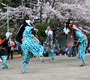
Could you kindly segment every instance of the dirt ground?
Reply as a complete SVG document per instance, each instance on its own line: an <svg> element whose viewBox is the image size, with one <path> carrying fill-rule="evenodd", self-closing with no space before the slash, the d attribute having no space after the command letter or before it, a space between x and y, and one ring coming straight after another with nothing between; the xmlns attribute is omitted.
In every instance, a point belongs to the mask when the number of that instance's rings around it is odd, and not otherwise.
<svg viewBox="0 0 90 80"><path fill-rule="evenodd" d="M40 62L38 58L33 58L31 59L29 64L27 66L26 73L24 74L22 74L22 58L12 59L14 60L9 60L7 61L8 65L9 68L6 70L2 70L1 67L1 62L0 65L0 80L90 80L90 55L86 55L86 57L87 65L83 67L78 66L81 64L81 60L77 59L77 57L73 57L61 56L56 56L55 59L55 63L52 63L49 57L44 57L45 62L43 63Z"/></svg>

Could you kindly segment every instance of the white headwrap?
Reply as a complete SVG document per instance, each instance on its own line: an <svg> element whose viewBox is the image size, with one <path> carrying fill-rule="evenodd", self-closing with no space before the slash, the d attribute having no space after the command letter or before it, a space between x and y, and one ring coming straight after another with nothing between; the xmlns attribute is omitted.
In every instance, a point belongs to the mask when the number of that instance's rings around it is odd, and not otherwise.
<svg viewBox="0 0 90 80"><path fill-rule="evenodd" d="M5 34L7 39L13 34L9 32L5 32L7 33Z"/></svg>
<svg viewBox="0 0 90 80"><path fill-rule="evenodd" d="M71 31L69 29L65 27L63 30L65 34L67 34Z"/></svg>
<svg viewBox="0 0 90 80"><path fill-rule="evenodd" d="M49 37L49 35L53 35L53 31L51 30L45 30L45 32Z"/></svg>
<svg viewBox="0 0 90 80"><path fill-rule="evenodd" d="M30 25L31 21L30 20L26 20L26 22L30 27L31 23Z"/></svg>

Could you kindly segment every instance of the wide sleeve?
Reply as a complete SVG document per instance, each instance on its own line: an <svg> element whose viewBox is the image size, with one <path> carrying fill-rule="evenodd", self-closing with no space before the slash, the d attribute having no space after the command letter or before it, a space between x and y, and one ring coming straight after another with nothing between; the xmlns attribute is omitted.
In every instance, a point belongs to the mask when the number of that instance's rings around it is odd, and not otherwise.
<svg viewBox="0 0 90 80"><path fill-rule="evenodd" d="M79 43L80 42L83 42L84 40L84 36L83 38L82 36L78 38Z"/></svg>
<svg viewBox="0 0 90 80"><path fill-rule="evenodd" d="M81 32L77 31L76 30L76 35L79 42L83 42L85 37Z"/></svg>

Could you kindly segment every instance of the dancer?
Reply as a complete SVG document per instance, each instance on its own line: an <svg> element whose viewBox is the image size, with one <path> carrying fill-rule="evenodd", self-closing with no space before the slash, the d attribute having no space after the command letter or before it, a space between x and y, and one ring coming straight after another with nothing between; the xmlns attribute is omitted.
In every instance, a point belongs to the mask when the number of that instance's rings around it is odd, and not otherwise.
<svg viewBox="0 0 90 80"><path fill-rule="evenodd" d="M30 52L35 56L41 57L40 58L40 59L43 63L42 55L43 57L43 50L44 52L43 46L40 45L32 39L32 30L35 30L33 31L38 32L38 29L34 28L30 26L26 26L24 32L23 33L23 37L21 47L22 47L23 55L24 56L23 59L22 72L24 73L26 69L26 64L28 64L30 59L31 54L30 56L29 52Z"/></svg>
<svg viewBox="0 0 90 80"><path fill-rule="evenodd" d="M34 28L34 21L30 21L29 16L27 14L24 18L23 26L22 24L21 27L20 27L16 36L16 41L15 41L17 45L17 46L21 46L22 42L23 34L24 31L26 26L29 26ZM32 30L32 35L33 33L32 39L37 42L40 43L38 39L34 36L35 32L36 31ZM22 52L22 49L21 50Z"/></svg>
<svg viewBox="0 0 90 80"><path fill-rule="evenodd" d="M17 44L21 44L22 43L23 33L25 29L26 26L32 26L30 24L31 20L30 22L29 18L27 14L24 18L23 26L22 24L18 31L16 38L16 40Z"/></svg>
<svg viewBox="0 0 90 80"><path fill-rule="evenodd" d="M7 58L8 56L7 51L8 39L5 38L3 41L0 37L0 57L2 60L2 69L7 69L8 68L7 64L6 60L7 62Z"/></svg>
<svg viewBox="0 0 90 80"><path fill-rule="evenodd" d="M74 25L66 26L68 30L70 40L71 39L73 35L76 39L77 38L78 52L78 58L80 58L82 62L83 63L79 66L85 66L86 65L85 60L85 53L88 42L87 40L87 36L85 34L77 25L73 24ZM75 45L72 44L68 44L73 47Z"/></svg>
<svg viewBox="0 0 90 80"><path fill-rule="evenodd" d="M44 44L46 44L45 48L46 46L46 51L51 59L53 63L54 61L55 63L54 49L53 51L54 46L53 41L53 32L50 27L47 27L46 31L45 29L45 32L47 36L46 43Z"/></svg>

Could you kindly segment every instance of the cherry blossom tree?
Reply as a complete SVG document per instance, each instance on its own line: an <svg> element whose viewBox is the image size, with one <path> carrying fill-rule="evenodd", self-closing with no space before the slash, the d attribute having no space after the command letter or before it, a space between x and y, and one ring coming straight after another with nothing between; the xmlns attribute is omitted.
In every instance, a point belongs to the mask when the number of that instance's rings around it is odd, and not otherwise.
<svg viewBox="0 0 90 80"><path fill-rule="evenodd" d="M76 23L80 25L80 26L85 27L82 25L89 23L90 21L89 14L90 16L90 8L89 10L90 4L89 6L90 2L89 0L68 0L70 1L64 0L62 0L58 1L60 0L56 1L58 0L53 0L52 3L43 1L44 0L40 1L42 0L37 0L37 4L36 6L35 4L33 9L29 7L21 6L15 7L17 8L9 7L9 19L15 22L19 19L20 19L26 15L27 14L28 14L30 18L36 19L40 19L41 18L44 23L46 22L50 22L51 19L51 21L56 19L56 21L57 19L59 23L63 23L62 22L66 23L69 18L72 18L75 24ZM6 12L2 12L0 8L0 21L5 20L6 20L7 16L6 15L7 13ZM88 31L88 28L87 29Z"/></svg>

